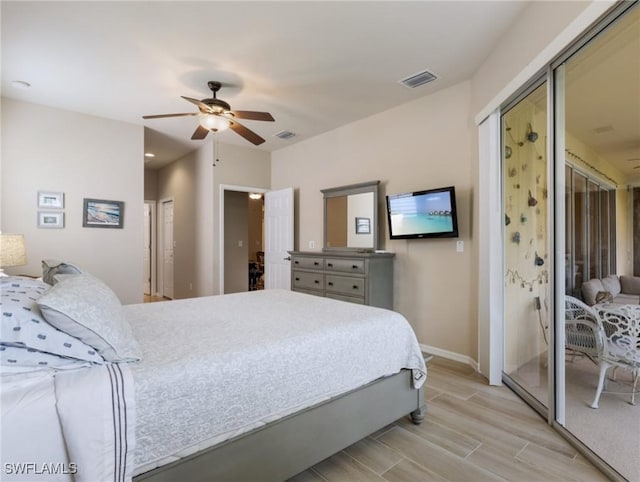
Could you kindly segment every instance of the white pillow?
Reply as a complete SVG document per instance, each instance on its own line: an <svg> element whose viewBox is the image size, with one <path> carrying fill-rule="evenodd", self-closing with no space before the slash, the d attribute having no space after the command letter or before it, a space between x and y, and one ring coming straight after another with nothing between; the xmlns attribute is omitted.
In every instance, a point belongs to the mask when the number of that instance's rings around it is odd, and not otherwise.
<svg viewBox="0 0 640 482"><path fill-rule="evenodd" d="M104 363L104 360L93 347L89 346L78 339L52 326L44 319L36 301L51 287L40 281L23 277L8 277L0 279L0 285L2 292L0 299L2 318L0 326L0 343L7 345L19 346L66 357L97 363Z"/></svg>
<svg viewBox="0 0 640 482"><path fill-rule="evenodd" d="M116 362L136 361L141 359L141 351L123 312L120 302L114 292L100 280L88 274L58 276L58 282L37 301L45 319L52 325L94 347L107 361Z"/></svg>
<svg viewBox="0 0 640 482"><path fill-rule="evenodd" d="M85 361L63 357L29 348L24 347L0 345L0 371L4 374L22 373L45 369L72 369L87 366L91 366L91 363Z"/></svg>

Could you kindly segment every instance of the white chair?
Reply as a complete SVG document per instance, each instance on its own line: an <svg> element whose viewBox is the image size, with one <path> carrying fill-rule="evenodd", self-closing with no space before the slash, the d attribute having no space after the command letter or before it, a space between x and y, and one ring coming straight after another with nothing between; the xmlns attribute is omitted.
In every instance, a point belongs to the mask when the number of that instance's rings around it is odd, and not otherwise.
<svg viewBox="0 0 640 482"><path fill-rule="evenodd" d="M640 305L604 305L597 307L597 321L601 324L605 337L604 348L599 358L599 365L600 369L598 385L595 398L590 407L598 408L599 399L603 389L607 370L613 366L615 378L615 368L621 368L631 371L633 383L631 394L631 404L635 406L635 396L637 392L637 385L640 372Z"/></svg>
<svg viewBox="0 0 640 482"><path fill-rule="evenodd" d="M576 298L569 296L565 296L565 348L572 353L572 363L575 358L576 354L586 356L597 365L599 364L599 359L603 351L605 340L604 333L598 321L598 315L595 310Z"/></svg>

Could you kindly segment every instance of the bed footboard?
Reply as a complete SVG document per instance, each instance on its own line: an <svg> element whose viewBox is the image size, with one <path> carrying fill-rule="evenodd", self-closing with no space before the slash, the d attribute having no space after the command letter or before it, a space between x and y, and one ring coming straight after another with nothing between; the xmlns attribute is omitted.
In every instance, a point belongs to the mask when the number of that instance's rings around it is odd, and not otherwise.
<svg viewBox="0 0 640 482"><path fill-rule="evenodd" d="M180 460L134 477L135 482L166 482L180 480L198 481L225 480L238 480L283 481L303 471L339 451L400 418L410 414L414 423L421 423L425 414L423 391L412 388L411 370L403 370L398 374L377 380L358 389L283 418L267 425Z"/></svg>

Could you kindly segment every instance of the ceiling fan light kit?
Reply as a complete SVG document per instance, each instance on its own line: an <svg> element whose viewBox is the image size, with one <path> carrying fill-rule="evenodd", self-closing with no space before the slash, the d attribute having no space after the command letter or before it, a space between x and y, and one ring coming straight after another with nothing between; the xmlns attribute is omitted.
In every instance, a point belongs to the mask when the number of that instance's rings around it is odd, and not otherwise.
<svg viewBox="0 0 640 482"><path fill-rule="evenodd" d="M230 120L217 114L212 114L200 113L198 116L200 125L209 130L215 132L224 131L230 127Z"/></svg>
<svg viewBox="0 0 640 482"><path fill-rule="evenodd" d="M247 111L232 111L230 105L226 102L216 97L217 92L221 87L221 83L216 81L208 81L208 87L213 92L213 97L200 100L188 97L182 96L181 97L197 106L200 112L196 113L167 114L143 116L143 119L151 119L171 117L192 116L198 116L199 120L199 124L190 139L195 140L204 139L209 132L218 132L230 128L236 133L255 145L260 145L266 140L234 119L243 119L263 121L275 121L269 112Z"/></svg>

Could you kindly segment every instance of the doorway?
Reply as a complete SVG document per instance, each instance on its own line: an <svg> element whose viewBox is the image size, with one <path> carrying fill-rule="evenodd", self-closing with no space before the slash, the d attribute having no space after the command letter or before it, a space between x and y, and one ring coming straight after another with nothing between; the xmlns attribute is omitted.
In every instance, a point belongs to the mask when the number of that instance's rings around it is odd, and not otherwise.
<svg viewBox="0 0 640 482"><path fill-rule="evenodd" d="M290 257L288 252L294 249L294 193L293 188L287 188L275 191L270 191L266 189L243 186L225 185L220 185L219 198L220 213L219 254L219 290L220 294L228 293L225 281L227 271L226 252L228 245L238 250L240 238L229 238L226 233L227 229L235 230L233 224L237 219L231 214L227 215L225 203L226 193L230 191L247 194L253 193L262 195L263 213L262 219L263 259L262 280L265 289L290 289ZM246 287L239 288L240 291L249 291L249 253L247 257L237 262L235 277L239 280L242 275L246 277ZM258 253L256 249L256 258Z"/></svg>
<svg viewBox="0 0 640 482"><path fill-rule="evenodd" d="M174 202L171 197L170 199L164 199L160 201L159 218L159 222L160 228L159 232L160 238L160 247L161 259L158 265L159 269L159 294L164 297L172 300L174 296Z"/></svg>
<svg viewBox="0 0 640 482"><path fill-rule="evenodd" d="M224 264L224 293L246 292L263 288L264 225L264 197L261 193L224 189L224 252L223 256Z"/></svg>

